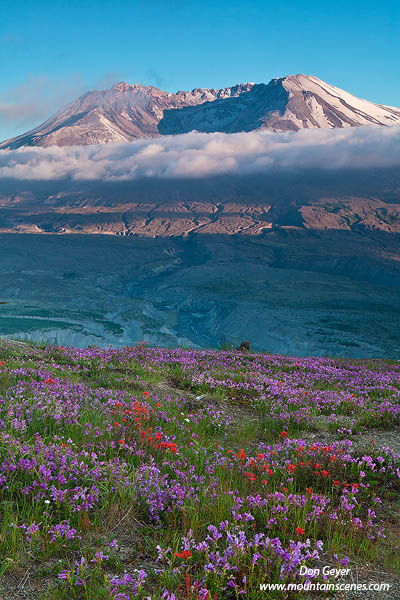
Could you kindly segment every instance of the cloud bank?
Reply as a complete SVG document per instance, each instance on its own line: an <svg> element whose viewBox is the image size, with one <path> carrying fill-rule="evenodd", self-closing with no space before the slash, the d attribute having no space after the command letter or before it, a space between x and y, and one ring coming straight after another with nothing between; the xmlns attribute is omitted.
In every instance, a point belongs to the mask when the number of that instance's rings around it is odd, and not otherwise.
<svg viewBox="0 0 400 600"><path fill-rule="evenodd" d="M25 180L57 180L67 178L79 181L126 181L143 177L174 178L192 178L226 174L238 175L295 169L311 169L376 168L400 166L400 126L378 127L365 127L329 130L323 129L283 133L261 131L232 134L214 133L208 134L194 132L178 136L168 136L125 143L78 147L22 148L12 151L0 150L0 178L13 178Z"/></svg>

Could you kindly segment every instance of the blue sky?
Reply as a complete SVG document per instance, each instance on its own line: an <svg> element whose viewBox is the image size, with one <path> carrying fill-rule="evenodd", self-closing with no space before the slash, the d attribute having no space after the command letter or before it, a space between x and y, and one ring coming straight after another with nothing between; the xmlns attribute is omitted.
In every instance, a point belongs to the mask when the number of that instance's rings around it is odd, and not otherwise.
<svg viewBox="0 0 400 600"><path fill-rule="evenodd" d="M273 77L299 73L313 74L358 96L380 103L400 106L400 4L394 0L370 1L291 1L281 2L230 0L203 1L157 0L148 1L120 0L0 0L0 139L15 135L40 123L53 112L89 89L105 88L120 80L150 84L171 91L196 87L221 87L245 81L267 82Z"/></svg>

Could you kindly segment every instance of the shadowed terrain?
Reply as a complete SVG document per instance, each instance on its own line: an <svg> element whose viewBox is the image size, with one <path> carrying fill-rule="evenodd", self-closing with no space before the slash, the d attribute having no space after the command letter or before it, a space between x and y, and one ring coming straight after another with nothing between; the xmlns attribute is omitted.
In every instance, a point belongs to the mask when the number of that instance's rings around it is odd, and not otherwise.
<svg viewBox="0 0 400 600"><path fill-rule="evenodd" d="M263 236L196 235L185 238L150 238L91 235L0 235L0 299L7 303L0 306L0 334L81 346L90 344L123 346L144 338L152 344L217 347L221 344L236 344L247 338L254 347L300 355L383 356L397 358L400 347L400 267L393 243L398 247L397 235L384 233L369 237L350 232L317 232L284 230L271 232Z"/></svg>

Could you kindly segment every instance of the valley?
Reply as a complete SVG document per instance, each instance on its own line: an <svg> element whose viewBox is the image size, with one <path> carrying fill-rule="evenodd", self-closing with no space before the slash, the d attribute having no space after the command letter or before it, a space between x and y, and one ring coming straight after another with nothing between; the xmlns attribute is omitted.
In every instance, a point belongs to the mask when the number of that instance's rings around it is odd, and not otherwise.
<svg viewBox="0 0 400 600"><path fill-rule="evenodd" d="M286 230L270 232L262 236L197 235L171 238L150 238L134 236L86 235L0 234L0 301L0 335L81 347L91 345L121 347L145 339L150 345L196 347L231 347L247 338L255 349L278 353L309 355L397 358L400 347L400 270L397 235L383 233L371 238L351 232L316 232Z"/></svg>

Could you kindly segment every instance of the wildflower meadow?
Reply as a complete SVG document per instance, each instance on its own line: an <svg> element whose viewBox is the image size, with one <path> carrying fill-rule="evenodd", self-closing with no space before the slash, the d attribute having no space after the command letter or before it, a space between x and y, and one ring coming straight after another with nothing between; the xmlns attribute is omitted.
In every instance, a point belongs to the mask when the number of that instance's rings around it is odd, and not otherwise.
<svg viewBox="0 0 400 600"><path fill-rule="evenodd" d="M305 597L275 592L260 592L260 583L328 581L330 577L317 568L323 564L338 569L367 564L392 576L399 571L398 524L400 480L400 449L375 441L400 430L400 362L289 357L237 351L149 348L144 342L120 349L95 347L82 349L4 342L0 349L0 424L1 582L11 598L29 597L20 594L28 589L30 598L49 600L131 600L135 598L157 600L215 600Z"/></svg>

